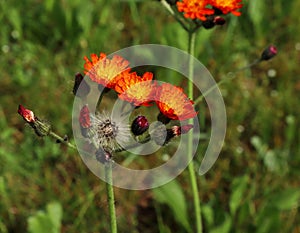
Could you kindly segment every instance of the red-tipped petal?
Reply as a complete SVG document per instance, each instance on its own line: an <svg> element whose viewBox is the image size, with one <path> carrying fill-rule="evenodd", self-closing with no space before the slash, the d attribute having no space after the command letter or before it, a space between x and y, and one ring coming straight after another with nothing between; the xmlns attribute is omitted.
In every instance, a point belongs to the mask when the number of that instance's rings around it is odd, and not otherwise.
<svg viewBox="0 0 300 233"><path fill-rule="evenodd" d="M35 122L36 119L33 112L30 110L25 108L21 105L19 105L18 112L23 118L26 122L30 123Z"/></svg>

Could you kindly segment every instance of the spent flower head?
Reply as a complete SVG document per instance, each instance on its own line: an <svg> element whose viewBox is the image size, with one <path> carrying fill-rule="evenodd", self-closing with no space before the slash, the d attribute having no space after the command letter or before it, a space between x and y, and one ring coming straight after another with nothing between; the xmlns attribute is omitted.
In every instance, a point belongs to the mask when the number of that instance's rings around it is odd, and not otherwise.
<svg viewBox="0 0 300 233"><path fill-rule="evenodd" d="M82 116L84 116L80 121L81 126L87 126L87 134L83 134L83 136L89 135L88 136L89 141L97 148L101 148L106 151L111 152L119 148L126 144L130 135L129 126L120 118L110 116L106 113L101 113L91 114L90 112L88 116L85 115L85 110L80 111L83 112Z"/></svg>

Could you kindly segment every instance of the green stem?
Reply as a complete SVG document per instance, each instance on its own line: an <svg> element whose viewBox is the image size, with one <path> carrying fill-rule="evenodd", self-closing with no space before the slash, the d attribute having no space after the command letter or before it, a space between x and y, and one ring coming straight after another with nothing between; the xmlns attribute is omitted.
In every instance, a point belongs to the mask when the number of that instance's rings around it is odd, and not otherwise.
<svg viewBox="0 0 300 233"><path fill-rule="evenodd" d="M109 206L110 222L111 233L117 233L117 225L116 218L115 205L114 194L112 176L112 163L110 160L105 166L105 172L106 186L108 202Z"/></svg>
<svg viewBox="0 0 300 233"><path fill-rule="evenodd" d="M161 3L166 9L182 27L184 30L189 31L189 30L186 24L186 19L182 19L180 13L178 16L177 11L174 12L172 8L169 4L169 3L166 2L166 0L161 0Z"/></svg>
<svg viewBox="0 0 300 233"><path fill-rule="evenodd" d="M67 141L65 141L65 139L61 137L52 131L50 131L49 133L49 137L50 136L59 141L59 142L64 144L71 148L76 150L77 149L76 146L75 146L69 142Z"/></svg>
<svg viewBox="0 0 300 233"><path fill-rule="evenodd" d="M193 161L192 160L189 164L188 168L190 179L192 190L194 202L194 207L196 223L196 232L198 233L202 233L202 227L201 210L200 201L198 193L198 187L196 178L196 174ZM188 43L188 53L189 53L191 57L189 60L189 76L190 80L188 84L188 95L190 99L193 99L193 83L194 75L193 73L194 65L193 61L194 57L195 43L196 33L194 32L189 32ZM188 156L189 156L191 160L193 156L193 134L189 134L188 137Z"/></svg>
<svg viewBox="0 0 300 233"><path fill-rule="evenodd" d="M202 101L203 99L204 98L216 88L220 86L222 84L226 82L235 78L235 75L234 77L230 77L223 79L220 81L215 85L211 87L204 93L200 96L194 101L194 105L196 105Z"/></svg>
<svg viewBox="0 0 300 233"><path fill-rule="evenodd" d="M109 207L110 223L111 233L117 233L117 225L116 218L115 205L114 194L112 176L112 163L110 160L105 166L105 172L106 184L107 196ZM75 146L67 141L63 140L65 139L61 137L55 133L51 131L49 132L49 136L50 136L54 138L60 142L66 145L71 148L76 150L77 149L76 146Z"/></svg>
<svg viewBox="0 0 300 233"><path fill-rule="evenodd" d="M256 60L250 64L244 67L238 69L234 71L228 73L228 77L226 77L220 81L215 85L211 87L194 101L194 105L196 105L202 101L203 99L204 98L215 89L222 85L224 83L228 81L230 81L236 78L235 74L242 71L246 69L248 69L258 64L263 60L260 59L258 59Z"/></svg>

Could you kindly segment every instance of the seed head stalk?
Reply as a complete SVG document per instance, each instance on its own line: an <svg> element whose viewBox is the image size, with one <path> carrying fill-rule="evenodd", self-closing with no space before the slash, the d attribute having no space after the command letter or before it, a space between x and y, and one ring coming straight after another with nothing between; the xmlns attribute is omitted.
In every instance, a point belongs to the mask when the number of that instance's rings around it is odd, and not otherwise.
<svg viewBox="0 0 300 233"><path fill-rule="evenodd" d="M193 201L195 214L196 226L196 231L197 233L201 233L203 232L202 225L201 212L201 208L200 201L198 193L198 187L196 178L196 174L193 161L191 161L189 164L188 168L193 196ZM188 84L188 95L190 99L193 99L193 81L194 77L193 76L194 64L193 62L195 46L196 32L192 31L188 33L188 53L190 54L189 65L189 78L190 80ZM193 160L192 159L193 155L193 134L189 134L188 137L188 153L189 159ZM189 123L192 124L192 120L190 120Z"/></svg>

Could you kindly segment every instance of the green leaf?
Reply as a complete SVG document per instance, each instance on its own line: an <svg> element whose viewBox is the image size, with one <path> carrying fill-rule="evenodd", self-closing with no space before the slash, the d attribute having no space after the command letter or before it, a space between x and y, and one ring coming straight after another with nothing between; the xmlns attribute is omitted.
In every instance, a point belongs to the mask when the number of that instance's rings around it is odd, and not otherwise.
<svg viewBox="0 0 300 233"><path fill-rule="evenodd" d="M274 194L270 196L269 200L269 204L279 209L280 210L289 210L295 208L296 208L299 206L300 196L300 189L298 188L290 188Z"/></svg>
<svg viewBox="0 0 300 233"><path fill-rule="evenodd" d="M61 226L62 212L62 208L61 204L57 202L52 202L54 203L49 203L46 208L47 210L48 215L50 220L51 220L52 224L53 224L54 232L59 232L59 230Z"/></svg>
<svg viewBox="0 0 300 233"><path fill-rule="evenodd" d="M22 34L22 22L20 14L20 12L15 9L11 9L10 12L10 20L15 30L17 30L20 34L21 36Z"/></svg>
<svg viewBox="0 0 300 233"><path fill-rule="evenodd" d="M175 216L175 219L185 228L187 232L191 232L190 224L189 223L188 219L186 201L181 187L176 180L174 180L169 183L153 190L155 198L158 202L166 204L171 208Z"/></svg>
<svg viewBox="0 0 300 233"><path fill-rule="evenodd" d="M93 5L89 2L84 2L82 1L80 5L78 5L76 17L79 24L83 30L86 36L87 35L90 30L92 25Z"/></svg>
<svg viewBox="0 0 300 233"><path fill-rule="evenodd" d="M226 233L230 232L231 227L232 223L232 220L230 216L226 214L225 219L222 224L214 228L209 232L212 233Z"/></svg>
<svg viewBox="0 0 300 233"><path fill-rule="evenodd" d="M38 211L35 215L28 218L28 231L31 233L46 233L53 232L52 229L51 221L49 221L49 219L47 215L42 211Z"/></svg>
<svg viewBox="0 0 300 233"><path fill-rule="evenodd" d="M263 21L263 16L262 12L264 12L264 1L258 0L251 0L249 3L248 13L254 25L259 28L261 27L262 19Z"/></svg>
<svg viewBox="0 0 300 233"><path fill-rule="evenodd" d="M243 198L245 195L245 191L247 188L248 178L249 180L248 176L244 175L246 176L236 178L234 179L231 187L232 193L230 197L230 203L229 201L230 211L232 215L233 216L234 216L243 199Z"/></svg>
<svg viewBox="0 0 300 233"><path fill-rule="evenodd" d="M205 204L207 205L203 205L202 208L202 214L207 223L208 226L212 226L214 222L214 211L211 205Z"/></svg>
<svg viewBox="0 0 300 233"><path fill-rule="evenodd" d="M59 233L60 231L62 215L62 208L59 202L52 202L54 203L49 203L46 207L46 211L39 211L34 215L28 218L28 229L29 233Z"/></svg>

